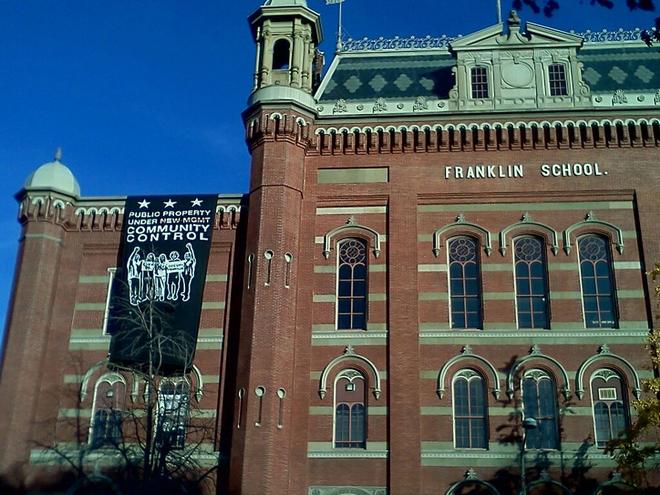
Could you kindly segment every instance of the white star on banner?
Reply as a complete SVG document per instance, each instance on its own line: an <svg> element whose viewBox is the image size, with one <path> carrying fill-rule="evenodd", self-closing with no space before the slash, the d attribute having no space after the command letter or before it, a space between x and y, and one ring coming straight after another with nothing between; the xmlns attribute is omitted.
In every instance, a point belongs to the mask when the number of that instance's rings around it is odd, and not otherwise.
<svg viewBox="0 0 660 495"><path fill-rule="evenodd" d="M177 202L170 199L167 200L169 201L164 202L164 206L167 208L173 208L174 206Z"/></svg>
<svg viewBox="0 0 660 495"><path fill-rule="evenodd" d="M191 201L191 205L194 207L195 206L202 206L203 201L198 199L199 198L195 198L195 199Z"/></svg>
<svg viewBox="0 0 660 495"><path fill-rule="evenodd" d="M146 201L146 199L142 200L144 201L138 202L138 204L140 209L144 208L148 208L150 204L150 202Z"/></svg>

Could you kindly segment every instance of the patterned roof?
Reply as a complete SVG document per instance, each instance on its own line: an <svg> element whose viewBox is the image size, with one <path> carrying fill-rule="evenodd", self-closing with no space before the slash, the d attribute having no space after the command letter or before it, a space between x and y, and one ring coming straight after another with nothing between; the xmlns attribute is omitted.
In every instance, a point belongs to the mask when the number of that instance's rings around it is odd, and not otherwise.
<svg viewBox="0 0 660 495"><path fill-rule="evenodd" d="M605 49L601 48L585 48L578 52L578 59L584 63L583 78L591 88L593 93L611 93L621 88L628 91L653 90L660 89L660 52L657 48L639 47Z"/></svg>
<svg viewBox="0 0 660 495"><path fill-rule="evenodd" d="M448 52L444 54L429 54L364 56L360 55L340 56L338 65L332 74L328 74L329 79L319 101L335 101L339 99L372 101L380 97L387 98L414 98L420 96L445 99L453 85L452 67L454 66L454 59Z"/></svg>
<svg viewBox="0 0 660 495"><path fill-rule="evenodd" d="M421 97L447 99L454 82L451 70L456 60L448 51L444 53L436 50L431 53L418 50L405 53L352 53L339 55L335 69L326 75L325 87L318 100L323 103L334 102L340 99L348 101L374 101L378 98L404 99ZM584 63L583 77L594 93L612 93L618 89L629 91L652 90L660 89L660 51L641 45L611 47L589 45L578 51L578 59Z"/></svg>

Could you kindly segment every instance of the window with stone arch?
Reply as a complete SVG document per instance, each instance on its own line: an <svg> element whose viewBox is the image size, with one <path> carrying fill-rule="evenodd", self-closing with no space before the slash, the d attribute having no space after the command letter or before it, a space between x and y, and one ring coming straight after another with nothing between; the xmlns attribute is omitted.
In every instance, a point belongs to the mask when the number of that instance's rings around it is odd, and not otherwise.
<svg viewBox="0 0 660 495"><path fill-rule="evenodd" d="M610 369L599 369L592 375L591 384L591 390L596 443L599 448L604 448L608 441L615 438L629 426L630 422L628 413L629 409L625 383L620 374Z"/></svg>
<svg viewBox="0 0 660 495"><path fill-rule="evenodd" d="M290 44L288 40L283 38L276 41L273 46L273 70L288 70L290 63Z"/></svg>
<svg viewBox="0 0 660 495"><path fill-rule="evenodd" d="M89 443L92 449L107 447L117 447L123 442L122 425L124 413L126 386L125 379L116 373L110 373L100 377L95 386L89 437Z"/></svg>
<svg viewBox="0 0 660 495"><path fill-rule="evenodd" d="M335 379L334 394L335 401L334 408L334 448L366 448L367 432L367 381L363 373L355 369L345 369L340 372Z"/></svg>
<svg viewBox="0 0 660 495"><path fill-rule="evenodd" d="M477 240L468 236L460 236L448 240L448 252L451 328L472 328L479 329L483 327L481 274L479 259L479 244Z"/></svg>
<svg viewBox="0 0 660 495"><path fill-rule="evenodd" d="M525 372L522 382L522 394L524 418L534 418L537 422L537 428L527 430L526 447L530 449L559 449L559 430L557 396L557 390L554 378L546 371L539 369L534 369Z"/></svg>
<svg viewBox="0 0 660 495"><path fill-rule="evenodd" d="M155 426L156 430L156 443L159 447L166 450L183 448L185 444L186 432L188 424L190 392L190 386L186 379L182 378L177 380L165 379L159 385L156 413L156 422Z"/></svg>
<svg viewBox="0 0 660 495"><path fill-rule="evenodd" d="M548 285L546 251L545 243L542 239L535 236L524 236L514 239L514 257L517 318L519 328L550 328L550 321L549 290Z"/></svg>
<svg viewBox="0 0 660 495"><path fill-rule="evenodd" d="M488 411L485 381L482 375L471 369L465 369L458 372L455 376L453 382L454 437L455 448L469 448L484 449L488 448Z"/></svg>
<svg viewBox="0 0 660 495"><path fill-rule="evenodd" d="M367 330L368 293L368 254L366 241L358 238L349 238L338 242L337 295L337 330Z"/></svg>
<svg viewBox="0 0 660 495"><path fill-rule="evenodd" d="M585 323L586 328L617 328L618 322L613 269L608 237L596 234L587 234L578 239L581 284Z"/></svg>

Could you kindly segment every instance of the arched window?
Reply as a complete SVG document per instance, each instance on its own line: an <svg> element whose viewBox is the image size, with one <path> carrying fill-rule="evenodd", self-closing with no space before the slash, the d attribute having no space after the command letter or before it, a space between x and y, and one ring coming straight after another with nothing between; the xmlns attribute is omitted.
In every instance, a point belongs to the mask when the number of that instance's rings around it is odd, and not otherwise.
<svg viewBox="0 0 660 495"><path fill-rule="evenodd" d="M615 291L611 257L607 239L601 235L589 234L578 239L581 281L585 321L586 328L616 328L618 324L616 309Z"/></svg>
<svg viewBox="0 0 660 495"><path fill-rule="evenodd" d="M482 314L482 296L480 270L478 255L479 249L478 242L470 237L462 236L451 239L448 244L451 323L452 328L481 328L483 323Z"/></svg>
<svg viewBox="0 0 660 495"><path fill-rule="evenodd" d="M609 440L615 438L629 426L628 406L624 383L619 374L609 369L600 369L592 376L591 386L596 443L598 447L604 448Z"/></svg>
<svg viewBox="0 0 660 495"><path fill-rule="evenodd" d="M123 411L126 389L126 385L123 379L120 375L112 373L102 376L98 381L95 388L92 419L90 427L89 441L92 448L101 448L105 446L118 446L122 440L122 427Z"/></svg>
<svg viewBox="0 0 660 495"><path fill-rule="evenodd" d="M487 407L485 386L483 377L473 370L468 369L458 372L454 379L453 394L455 437L455 448L478 448L485 449L488 445Z"/></svg>
<svg viewBox="0 0 660 495"><path fill-rule="evenodd" d="M288 40L284 39L279 39L274 43L273 54L273 70L288 70L290 62L290 44Z"/></svg>
<svg viewBox="0 0 660 495"><path fill-rule="evenodd" d="M159 447L166 450L184 448L188 417L190 387L187 381L183 379L176 381L166 379L161 382L159 386L157 406L156 423L156 442Z"/></svg>
<svg viewBox="0 0 660 495"><path fill-rule="evenodd" d="M366 382L364 375L359 371L352 369L345 369L335 379L335 415L334 444L335 448L366 448L367 425Z"/></svg>
<svg viewBox="0 0 660 495"><path fill-rule="evenodd" d="M365 242L360 239L351 238L340 241L338 245L338 271L337 294L337 329L342 330L367 330L367 247Z"/></svg>
<svg viewBox="0 0 660 495"><path fill-rule="evenodd" d="M537 427L527 431L526 447L530 449L559 449L559 436L557 402L557 392L554 380L548 373L542 370L536 369L525 372L522 388L524 418L536 418Z"/></svg>
<svg viewBox="0 0 660 495"><path fill-rule="evenodd" d="M515 280L518 326L520 328L549 328L549 299L546 267L545 246L544 242L537 237L525 236L515 239L514 244Z"/></svg>

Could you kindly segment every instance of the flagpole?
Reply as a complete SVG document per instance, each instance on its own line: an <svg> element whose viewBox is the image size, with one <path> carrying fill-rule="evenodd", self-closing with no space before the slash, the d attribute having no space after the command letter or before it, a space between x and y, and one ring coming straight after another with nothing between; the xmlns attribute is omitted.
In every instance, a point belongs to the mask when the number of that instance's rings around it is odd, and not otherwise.
<svg viewBox="0 0 660 495"><path fill-rule="evenodd" d="M502 17L501 0L497 0L497 15L498 23L501 24L502 22Z"/></svg>
<svg viewBox="0 0 660 495"><path fill-rule="evenodd" d="M337 40L336 49L337 53L341 52L342 48L342 7L343 1L340 1L339 4L338 28Z"/></svg>

